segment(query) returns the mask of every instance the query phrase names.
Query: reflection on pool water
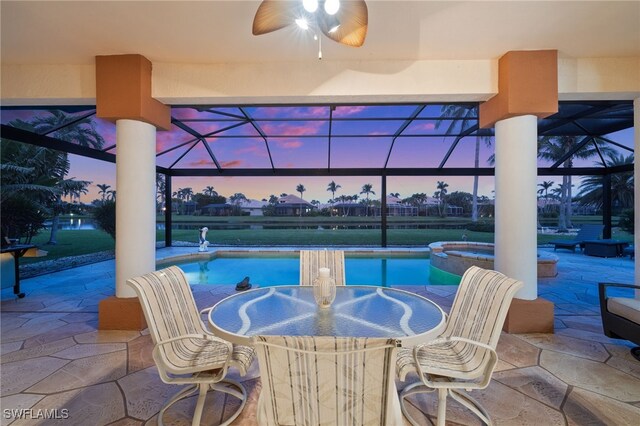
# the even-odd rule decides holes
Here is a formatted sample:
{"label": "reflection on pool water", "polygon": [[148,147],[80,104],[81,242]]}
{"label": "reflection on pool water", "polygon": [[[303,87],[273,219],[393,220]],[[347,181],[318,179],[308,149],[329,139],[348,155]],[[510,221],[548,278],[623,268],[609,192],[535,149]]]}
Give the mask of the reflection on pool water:
{"label": "reflection on pool water", "polygon": [[[297,253],[281,254],[253,254],[231,255],[222,253],[200,261],[182,261],[158,264],[158,269],[174,264],[184,270],[191,284],[221,284],[234,285],[248,276],[251,284],[261,286],[294,285],[299,284],[299,258]],[[345,252],[346,281],[348,285],[376,285],[380,286],[401,285],[417,285],[438,284],[429,281],[429,259],[427,254],[383,254],[367,253],[367,255]]]}

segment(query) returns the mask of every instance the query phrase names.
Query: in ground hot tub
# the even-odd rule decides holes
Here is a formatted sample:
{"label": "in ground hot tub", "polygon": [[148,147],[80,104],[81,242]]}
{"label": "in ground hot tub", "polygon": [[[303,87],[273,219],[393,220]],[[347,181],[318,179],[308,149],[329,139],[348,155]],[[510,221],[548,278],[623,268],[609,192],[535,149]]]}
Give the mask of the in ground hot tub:
{"label": "in ground hot tub", "polygon": [[[490,243],[455,241],[449,242],[435,242],[429,245],[431,252],[430,260],[432,276],[443,277],[447,277],[447,274],[453,274],[447,278],[448,283],[456,280],[455,275],[459,279],[470,266],[477,266],[486,269],[494,269],[494,244]],[[540,252],[538,255],[537,265],[538,277],[555,277],[557,274],[557,267],[558,257],[550,253]]]}

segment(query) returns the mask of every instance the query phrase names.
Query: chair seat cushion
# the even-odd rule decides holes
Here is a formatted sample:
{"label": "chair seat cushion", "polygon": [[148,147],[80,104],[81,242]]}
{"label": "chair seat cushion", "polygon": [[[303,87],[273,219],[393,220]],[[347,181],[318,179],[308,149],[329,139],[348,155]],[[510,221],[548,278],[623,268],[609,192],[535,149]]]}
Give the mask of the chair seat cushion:
{"label": "chair seat cushion", "polygon": [[[224,365],[229,354],[229,348],[226,343],[196,338],[189,338],[167,344],[166,346],[173,345],[173,350],[165,353],[166,367],[168,371],[174,374],[187,374],[210,370]],[[161,347],[161,351],[166,348]]]}
{"label": "chair seat cushion", "polygon": [[640,299],[625,297],[615,297],[607,299],[607,308],[609,312],[622,317],[630,321],[640,324]]}

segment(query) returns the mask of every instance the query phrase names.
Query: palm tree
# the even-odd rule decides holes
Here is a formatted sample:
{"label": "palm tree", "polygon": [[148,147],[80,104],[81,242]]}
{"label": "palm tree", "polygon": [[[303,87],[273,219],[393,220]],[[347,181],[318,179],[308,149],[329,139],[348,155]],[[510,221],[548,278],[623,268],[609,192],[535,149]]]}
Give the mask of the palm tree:
{"label": "palm tree", "polygon": [[371,194],[375,195],[375,193],[372,189],[372,184],[366,183],[368,184],[363,185],[362,189],[360,193],[360,194],[364,194],[366,195],[366,199],[367,211],[366,216],[368,216],[370,202],[369,201],[369,195]]}
{"label": "palm tree", "polygon": [[549,210],[548,201],[548,190],[554,185],[554,181],[542,181],[544,182],[538,184],[538,187],[540,187],[537,192],[539,195],[543,197],[545,201],[543,209],[545,212]]}
{"label": "palm tree", "polygon": [[440,200],[438,205],[439,211],[439,216],[446,216],[446,195],[448,191],[446,189],[449,185],[443,181],[437,181],[437,191],[433,195]]}
{"label": "palm tree", "polygon": [[243,201],[247,201],[247,197],[242,193],[235,193],[229,197],[229,201],[231,202],[235,205],[235,209],[237,214],[240,214],[240,205]]}
{"label": "palm tree", "polygon": [[273,205],[277,204],[277,203],[279,199],[276,195],[271,194],[268,200],[269,204],[273,204]]}
{"label": "palm tree", "polygon": [[[565,157],[566,153],[572,151],[579,142],[576,136],[545,136],[538,139],[538,156],[539,158],[556,162]],[[558,223],[559,230],[565,230],[572,226],[571,220],[572,212],[571,202],[572,202],[572,176],[563,176],[563,181],[560,186],[561,190],[560,195],[560,211]],[[602,146],[596,147],[597,138],[594,138],[593,143],[586,145],[571,157],[564,160],[562,164],[563,168],[573,168],[573,158],[586,159],[598,155],[598,147],[603,155],[613,152],[608,146]]]}
{"label": "palm tree", "polygon": [[165,194],[166,188],[165,175],[160,173],[156,173],[156,202],[160,211],[162,211],[161,209],[165,207]]}
{"label": "palm tree", "polygon": [[[30,122],[36,133],[42,134],[49,133],[56,138],[85,147],[100,149],[104,144],[105,140],[98,132],[89,116],[72,124],[65,126],[65,124],[70,123],[77,118],[60,110],[48,111],[49,115],[45,115],[36,117]],[[55,239],[59,222],[60,209],[54,207],[53,212],[52,225],[50,238],[48,244],[57,244]],[[59,182],[61,193],[64,193],[70,182],[64,182],[64,177]],[[68,154],[64,152],[56,151],[62,156],[68,161]],[[57,198],[53,205],[60,207],[60,202]],[[68,173],[70,164],[65,173]]]}
{"label": "palm tree", "polygon": [[400,193],[398,192],[393,192],[395,193],[390,193],[389,195],[396,198],[400,198]]}
{"label": "palm tree", "polygon": [[219,195],[215,190],[213,186],[208,186],[204,189],[203,193],[211,197]]}
{"label": "palm tree", "polygon": [[[296,188],[296,191],[300,193],[301,199],[303,198],[303,192],[307,191],[303,184],[298,184]],[[299,211],[301,217],[302,213],[303,208],[301,204],[300,206],[300,210]]]}
{"label": "palm tree", "polygon": [[[633,208],[634,204],[634,188],[633,171],[629,172],[617,173],[611,175],[611,203],[623,209],[628,208]],[[603,193],[602,176],[589,176],[584,178],[580,186],[579,199],[579,204],[583,206],[591,206],[597,209],[601,209],[603,205]],[[609,160],[606,165],[600,160],[596,164],[602,167],[613,167],[628,164],[633,164],[634,158],[633,153],[626,157],[624,155],[613,152],[610,152],[605,155]]]}
{"label": "palm tree", "polygon": [[[332,205],[335,201],[335,191],[336,193],[338,189],[341,188],[341,185],[334,183],[336,182],[332,180],[328,185],[327,189],[326,190],[331,192],[332,194],[332,198],[330,201]],[[331,214],[333,215],[333,207],[331,210]]]}
{"label": "palm tree", "polygon": [[97,184],[97,187],[101,190],[98,192],[102,197],[101,201],[104,203],[105,200],[108,193],[108,189],[112,187],[111,186],[107,184]]}
{"label": "palm tree", "polygon": [[[478,112],[477,107],[469,107],[458,105],[444,105],[441,111],[441,115],[456,120],[437,120],[434,127],[438,129],[442,123],[449,123],[445,132],[447,134],[454,134],[469,127],[473,123],[477,120]],[[478,218],[478,193],[479,177],[475,174],[473,183],[472,204],[472,222],[477,222]],[[480,141],[484,142],[486,146],[490,146],[492,142],[491,136],[480,136],[476,135],[475,140],[475,144],[474,167],[479,169]],[[458,123],[461,123],[458,129]]]}

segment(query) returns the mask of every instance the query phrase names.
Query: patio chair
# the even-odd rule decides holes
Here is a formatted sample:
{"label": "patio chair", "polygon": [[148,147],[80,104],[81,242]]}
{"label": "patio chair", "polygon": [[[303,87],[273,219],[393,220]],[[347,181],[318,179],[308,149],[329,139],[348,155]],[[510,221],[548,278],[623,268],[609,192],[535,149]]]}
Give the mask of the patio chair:
{"label": "patio chair", "polygon": [[[628,340],[637,345],[640,345],[640,298],[636,297],[607,297],[607,290],[610,288],[622,288],[633,289],[636,291],[640,290],[640,286],[628,284],[606,283],[599,283],[599,295],[602,321],[604,333],[607,337]],[[630,352],[636,359],[640,361],[640,346],[631,348]]]}
{"label": "patio chair", "polygon": [[314,280],[318,275],[319,268],[329,268],[331,272],[331,276],[335,281],[337,285],[345,285],[344,250],[300,250],[300,280],[299,284],[305,286],[312,286]]}
{"label": "patio chair", "polygon": [[554,252],[559,248],[568,249],[575,251],[575,246],[580,246],[581,249],[584,248],[584,241],[596,240],[599,239],[604,228],[604,225],[596,224],[583,224],[574,239],[570,240],[561,240],[551,241],[548,243],[554,245]]}
{"label": "patio chair", "polygon": [[448,318],[445,330],[437,339],[418,345],[414,348],[404,348],[399,350],[397,363],[398,375],[402,381],[408,372],[416,372],[421,380],[404,388],[400,395],[400,400],[403,413],[412,425],[420,424],[407,412],[405,399],[411,395],[438,390],[437,426],[445,425],[446,405],[448,395],[472,411],[486,424],[490,424],[489,415],[483,407],[462,390],[482,389],[487,387],[498,359],[495,349],[512,299],[517,290],[523,286],[522,282],[507,277],[501,273],[472,266],[463,275]]}
{"label": "patio chair", "polygon": [[341,337],[325,336],[319,337],[297,336],[254,336],[252,340],[257,352],[262,382],[257,411],[257,423],[261,425],[294,425],[298,426],[325,425],[402,425],[402,416],[395,384],[395,356],[399,343],[396,339]]}
{"label": "patio chair", "polygon": [[203,324],[186,277],[180,268],[173,266],[168,268],[128,280],[127,283],[134,288],[141,303],[154,345],[152,355],[162,381],[169,384],[184,384],[189,385],[171,397],[158,414],[158,424],[162,425],[164,412],[176,402],[199,392],[192,424],[199,425],[207,393],[210,389],[226,393],[240,399],[239,407],[223,425],[229,424],[241,413],[246,401],[246,390],[240,383],[225,378],[229,367],[234,366],[244,375],[254,359],[254,348],[243,346],[236,346],[211,334]]}

